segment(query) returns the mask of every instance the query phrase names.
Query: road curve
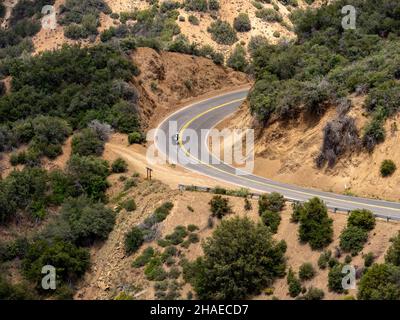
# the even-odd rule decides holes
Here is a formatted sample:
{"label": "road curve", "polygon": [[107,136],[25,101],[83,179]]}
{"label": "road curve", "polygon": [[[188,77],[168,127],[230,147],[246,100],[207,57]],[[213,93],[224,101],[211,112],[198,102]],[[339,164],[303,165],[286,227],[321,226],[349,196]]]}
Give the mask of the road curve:
{"label": "road curve", "polygon": [[[263,193],[278,192],[284,195],[287,199],[305,201],[313,197],[319,197],[331,208],[337,208],[341,210],[368,209],[378,216],[400,220],[400,203],[348,196],[315,190],[279,182],[250,174],[246,175],[237,175],[235,168],[217,159],[209,153],[206,144],[207,132],[223,119],[236,111],[245,99],[248,93],[248,89],[241,89],[198,102],[179,110],[166,118],[158,127],[155,134],[155,145],[158,150],[167,157],[170,162],[179,164],[190,170],[213,178],[222,181]],[[200,147],[208,152],[200,157]],[[176,142],[174,137],[179,132],[179,142]],[[195,140],[193,133],[197,133],[199,139]]]}

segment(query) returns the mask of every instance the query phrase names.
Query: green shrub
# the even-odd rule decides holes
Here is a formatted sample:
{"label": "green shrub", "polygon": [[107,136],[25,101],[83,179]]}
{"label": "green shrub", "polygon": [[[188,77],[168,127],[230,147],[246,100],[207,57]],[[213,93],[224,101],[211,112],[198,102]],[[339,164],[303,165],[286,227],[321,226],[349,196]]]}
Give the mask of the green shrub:
{"label": "green shrub", "polygon": [[374,254],[371,252],[368,253],[364,255],[363,256],[364,261],[364,265],[366,268],[371,266],[373,264],[374,260]]}
{"label": "green shrub", "polygon": [[54,241],[51,243],[44,240],[35,240],[30,246],[22,262],[23,273],[27,279],[34,281],[37,285],[39,287],[43,277],[42,270],[43,266],[47,265],[51,265],[56,268],[57,278],[59,281],[70,282],[68,281],[74,282],[83,276],[90,265],[90,259],[89,250],[82,248],[78,248],[70,243],[62,241]]}
{"label": "green shrub", "polygon": [[250,201],[249,202],[248,198],[245,198],[244,201],[244,208],[247,212],[248,211],[252,210],[252,205]]}
{"label": "green shrub", "polygon": [[320,269],[325,269],[328,265],[328,263],[330,259],[332,254],[330,250],[326,250],[322,252],[318,260],[318,265]]}
{"label": "green shrub", "polygon": [[385,262],[388,263],[392,264],[396,266],[400,266],[400,233],[394,237],[390,239],[391,244],[385,255]]}
{"label": "green shrub", "polygon": [[331,268],[331,269],[328,274],[328,286],[329,290],[338,293],[344,293],[345,291],[342,284],[342,280],[344,276],[342,272],[343,266],[342,264],[338,264]]}
{"label": "green shrub", "polygon": [[304,263],[300,266],[299,273],[299,277],[301,281],[310,280],[315,276],[315,270],[311,263]]}
{"label": "green shrub", "polygon": [[246,59],[246,52],[243,46],[239,45],[237,45],[229,57],[227,61],[227,66],[228,66],[237,71],[239,71],[243,72],[247,69],[248,65],[248,63]]}
{"label": "green shrub", "polygon": [[261,195],[258,202],[259,204],[259,214],[267,210],[275,212],[278,212],[282,210],[284,206],[285,202],[284,198],[281,194],[274,192],[273,193]]}
{"label": "green shrub", "polygon": [[106,179],[107,179],[109,172],[108,162],[104,160],[93,157],[84,157],[73,155],[70,159],[67,164],[66,172],[76,188],[78,193],[86,193],[91,198],[96,200],[100,199],[105,200],[105,192],[109,185]]}
{"label": "green shrub", "polygon": [[92,155],[101,156],[104,150],[104,141],[102,141],[94,130],[87,128],[78,133],[73,137],[71,145],[72,150],[72,154],[83,156],[88,156]]}
{"label": "green shrub", "polygon": [[136,210],[137,207],[134,199],[131,199],[127,200],[122,203],[122,207],[128,212],[132,212],[132,211]]}
{"label": "green shrub", "polygon": [[277,11],[273,9],[267,8],[263,8],[256,11],[256,17],[268,22],[282,22],[283,20],[282,15]]}
{"label": "green shrub", "polygon": [[144,241],[144,235],[142,230],[137,227],[133,227],[125,236],[125,252],[130,255],[130,254],[134,253],[140,248]]}
{"label": "green shrub", "polygon": [[358,291],[357,298],[360,300],[396,300],[400,299],[400,287],[398,281],[395,279],[398,279],[400,275],[400,268],[396,266],[389,264],[373,264],[366,272],[362,277],[359,283],[358,287]]}
{"label": "green shrub", "polygon": [[353,255],[357,255],[363,248],[364,244],[367,242],[368,238],[368,232],[365,230],[361,228],[353,226],[349,226],[341,233],[340,238],[340,248],[345,252],[349,252]]}
{"label": "green shrub", "polygon": [[177,245],[183,242],[183,241],[186,237],[189,234],[184,226],[176,226],[173,233],[166,236],[165,239],[174,245]]}
{"label": "green shrub", "polygon": [[293,298],[298,296],[301,292],[301,284],[299,280],[296,276],[292,269],[290,267],[287,277],[287,283],[289,287],[288,289],[289,291],[289,295]]}
{"label": "green shrub", "polygon": [[191,11],[195,11],[206,12],[208,9],[208,4],[207,0],[185,0],[184,6],[185,4],[185,9]]}
{"label": "green shrub", "polygon": [[146,141],[145,140],[144,136],[139,132],[133,132],[128,135],[128,140],[129,144],[141,144]]}
{"label": "green shrub", "polygon": [[318,198],[314,198],[307,201],[304,205],[304,209],[300,217],[299,236],[301,241],[309,243],[313,250],[322,248],[326,246],[332,242],[333,234],[332,224],[332,220],[328,216],[326,205]]}
{"label": "green shrub", "polygon": [[189,15],[188,20],[192,25],[199,25],[200,23],[199,19],[197,17],[193,15]]}
{"label": "green shrub", "polygon": [[101,203],[92,201],[85,196],[81,196],[77,198],[69,198],[65,200],[60,210],[60,217],[54,224],[50,224],[44,231],[48,238],[57,238],[61,240],[69,241],[73,242],[77,245],[90,245],[98,240],[103,241],[107,239],[109,234],[113,229],[116,219],[116,215],[111,209],[106,207]]}
{"label": "green shrub", "polygon": [[317,288],[311,287],[310,287],[307,292],[307,293],[300,297],[298,298],[301,300],[321,300],[323,299],[325,295],[323,290]]}
{"label": "green shrub", "polygon": [[155,210],[153,216],[154,214],[155,221],[158,223],[164,221],[169,214],[173,207],[173,203],[171,202],[165,202],[159,207]]}
{"label": "green shrub", "polygon": [[135,268],[139,268],[144,266],[153,258],[155,254],[155,250],[151,247],[149,247],[144,250],[143,250],[142,254],[135,259],[132,263],[132,266]]}
{"label": "green shrub", "polygon": [[279,225],[281,221],[281,218],[279,212],[275,212],[267,210],[265,210],[261,215],[261,219],[264,224],[270,229],[272,233],[277,233]]}
{"label": "green shrub", "polygon": [[218,217],[216,218],[221,219],[232,211],[227,198],[223,198],[219,195],[215,196],[213,196],[209,203],[211,212],[213,217]]}
{"label": "green shrub", "polygon": [[167,273],[163,268],[161,259],[158,257],[154,257],[150,259],[150,260],[147,264],[144,270],[144,273],[148,281],[162,281],[166,279],[167,277]]}
{"label": "green shrub", "polygon": [[294,223],[298,223],[300,221],[300,217],[302,213],[303,208],[304,210],[303,204],[302,204],[299,202],[295,202],[293,203],[292,204],[292,210],[291,219],[290,221]]}
{"label": "green shrub", "polygon": [[123,173],[127,171],[128,167],[128,166],[125,160],[121,158],[117,158],[112,164],[111,167],[111,171],[114,173]]}
{"label": "green shrub", "polygon": [[199,227],[193,224],[191,224],[187,226],[187,230],[190,232],[194,232],[200,229],[199,228]]}
{"label": "green shrub", "polygon": [[287,245],[283,242],[277,242],[273,239],[269,230],[263,225],[254,223],[247,218],[242,219],[237,217],[227,220],[223,220],[214,232],[211,238],[207,239],[203,246],[204,256],[191,263],[187,262],[183,264],[184,279],[192,284],[199,299],[242,299],[260,293],[262,289],[271,285],[275,278],[283,276],[285,272],[285,262],[284,255]]}
{"label": "green shrub", "polygon": [[236,31],[241,32],[247,32],[251,30],[251,23],[249,17],[247,13],[240,13],[234,20],[234,21],[233,25]]}
{"label": "green shrub", "polygon": [[231,27],[229,23],[226,22],[221,20],[218,20],[211,23],[207,30],[211,35],[212,39],[219,44],[227,45],[231,45],[237,41],[238,40],[236,34],[235,30]]}
{"label": "green shrub", "polygon": [[382,176],[382,177],[386,177],[390,176],[396,171],[396,167],[395,163],[391,160],[385,160],[381,163],[380,172]]}
{"label": "green shrub", "polygon": [[368,231],[374,229],[375,225],[375,217],[371,211],[363,209],[364,210],[355,210],[350,212],[350,216],[348,218],[348,226],[353,226],[361,228]]}

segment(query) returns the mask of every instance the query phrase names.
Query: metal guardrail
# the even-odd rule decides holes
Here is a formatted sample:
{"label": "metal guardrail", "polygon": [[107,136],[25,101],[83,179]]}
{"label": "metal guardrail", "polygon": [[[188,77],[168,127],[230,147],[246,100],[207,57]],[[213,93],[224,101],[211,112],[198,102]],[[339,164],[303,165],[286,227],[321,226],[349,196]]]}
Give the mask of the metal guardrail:
{"label": "metal guardrail", "polygon": [[[193,191],[213,193],[214,188],[201,186],[179,184],[178,186],[180,191]],[[380,214],[373,213],[376,218],[382,219],[388,222],[391,221],[400,221],[400,216],[398,217],[393,217]],[[346,209],[338,207],[334,207],[327,204],[327,208],[331,210],[334,213],[343,213],[350,214],[351,210]],[[258,199],[261,195],[260,193],[255,193],[249,192],[247,196],[254,199]],[[286,198],[284,199],[288,202],[295,203],[304,203],[304,201],[297,200],[293,199]],[[228,196],[236,196],[233,194],[228,194]]]}

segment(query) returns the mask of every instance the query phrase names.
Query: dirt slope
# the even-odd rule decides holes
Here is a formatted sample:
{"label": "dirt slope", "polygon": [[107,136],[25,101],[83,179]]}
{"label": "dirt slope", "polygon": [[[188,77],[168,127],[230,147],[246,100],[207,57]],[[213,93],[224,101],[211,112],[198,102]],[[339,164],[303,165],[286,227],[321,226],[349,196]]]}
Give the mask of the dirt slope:
{"label": "dirt slope", "polygon": [[141,73],[135,80],[136,84],[139,89],[141,110],[143,118],[149,125],[156,126],[163,117],[187,103],[189,99],[207,94],[208,96],[214,92],[248,85],[250,81],[248,76],[240,72],[236,72],[231,69],[215,65],[211,60],[200,57],[192,56],[169,52],[158,52],[149,48],[138,48],[131,59],[139,66]]}
{"label": "dirt slope", "polygon": [[[400,197],[397,191],[400,184],[400,174],[397,170],[391,177],[382,178],[379,171],[381,163],[384,159],[392,159],[396,162],[400,157],[400,152],[398,146],[400,137],[398,130],[393,130],[400,119],[399,115],[388,120],[385,126],[387,137],[384,143],[378,145],[372,153],[363,152],[344,155],[333,168],[325,167],[321,169],[316,167],[315,160],[322,146],[323,130],[327,122],[336,118],[337,114],[334,108],[329,109],[318,121],[313,121],[303,118],[290,123],[275,122],[265,129],[260,129],[258,124],[254,123],[246,103],[238,113],[220,123],[217,127],[246,128],[256,128],[256,141],[255,150],[256,154],[255,169],[255,174],[279,181],[337,193],[349,194],[366,197],[399,201]],[[352,97],[354,106],[351,110],[349,115],[355,118],[357,127],[360,133],[368,119],[364,116],[363,107],[363,97]]]}

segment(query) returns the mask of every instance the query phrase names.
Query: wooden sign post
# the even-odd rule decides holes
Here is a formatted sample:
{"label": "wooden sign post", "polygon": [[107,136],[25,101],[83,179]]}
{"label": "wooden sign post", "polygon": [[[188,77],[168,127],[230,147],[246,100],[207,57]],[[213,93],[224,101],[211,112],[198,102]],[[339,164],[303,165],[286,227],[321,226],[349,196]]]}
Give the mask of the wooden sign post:
{"label": "wooden sign post", "polygon": [[146,167],[147,171],[147,180],[151,181],[152,177],[152,171],[154,170],[148,167]]}

